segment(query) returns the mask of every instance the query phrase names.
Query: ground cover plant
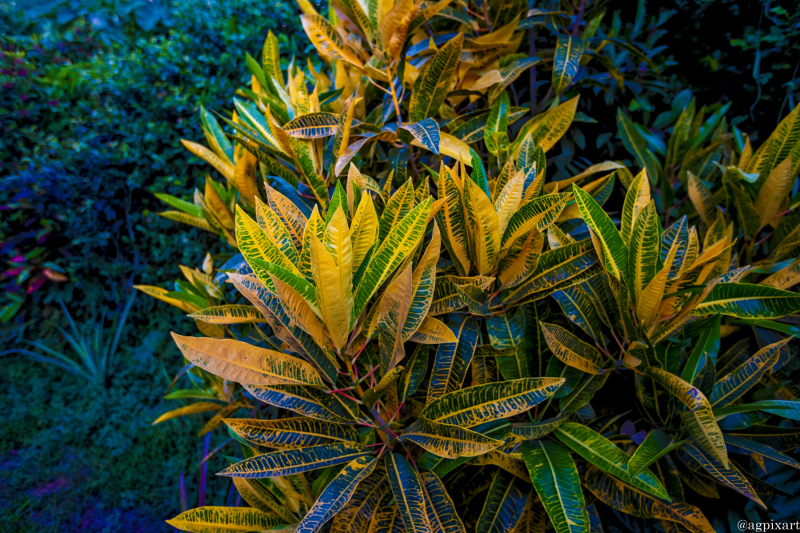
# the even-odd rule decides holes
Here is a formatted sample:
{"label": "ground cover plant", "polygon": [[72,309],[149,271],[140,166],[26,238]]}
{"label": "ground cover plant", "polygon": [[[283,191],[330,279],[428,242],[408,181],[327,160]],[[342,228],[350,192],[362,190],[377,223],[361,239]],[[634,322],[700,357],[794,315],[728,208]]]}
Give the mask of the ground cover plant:
{"label": "ground cover plant", "polygon": [[[230,478],[245,506],[203,506],[183,512],[167,522],[187,531],[528,531],[587,532],[596,528],[710,532],[746,517],[754,523],[796,517],[798,389],[791,376],[797,368],[793,339],[800,306],[796,212],[800,150],[800,107],[790,112],[769,137],[757,144],[725,119],[727,106],[700,107],[692,98],[661,119],[672,122],[666,144],[619,108],[616,119],[617,136],[632,159],[574,163],[548,169],[548,157],[581,115],[577,109],[596,62],[619,87],[625,82],[604,49],[621,49],[646,63],[647,56],[627,41],[597,33],[603,14],[595,6],[527,11],[502,2],[416,4],[411,1],[362,3],[335,1],[326,19],[302,1],[302,26],[320,56],[302,63],[282,56],[274,34],[267,37],[260,60],[248,58],[252,84],[238,92],[232,112],[202,109],[200,117],[207,146],[186,139],[183,145],[217,171],[189,201],[160,193],[171,209],[162,216],[213,232],[239,251],[220,265],[208,256],[201,268],[186,268],[173,290],[143,285],[138,289],[188,312],[203,336],[172,335],[186,362],[168,397],[199,400],[165,414],[155,422],[213,411],[201,432],[224,431],[231,437],[214,451],[230,463],[218,476]],[[520,104],[520,74],[534,68],[549,80],[544,98]],[[550,48],[523,49],[531,27],[552,34]],[[732,501],[721,513],[709,499]],[[185,374],[192,386],[174,389]]]}

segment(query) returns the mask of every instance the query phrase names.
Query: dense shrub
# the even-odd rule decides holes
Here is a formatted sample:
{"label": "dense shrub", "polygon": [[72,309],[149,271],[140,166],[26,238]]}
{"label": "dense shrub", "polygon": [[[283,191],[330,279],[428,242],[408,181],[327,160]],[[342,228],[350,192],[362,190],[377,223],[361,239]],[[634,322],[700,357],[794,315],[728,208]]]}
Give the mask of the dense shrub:
{"label": "dense shrub", "polygon": [[[800,106],[793,107],[769,137],[758,143],[727,122],[728,104],[701,105],[684,89],[662,110],[644,89],[670,87],[659,78],[638,85],[616,70],[617,48],[653,67],[640,48],[619,38],[620,18],[602,29],[596,4],[556,13],[532,9],[523,22],[504,1],[419,7],[404,0],[382,4],[342,0],[326,19],[301,1],[303,28],[323,61],[282,65],[278,40],[269,34],[260,61],[250,59],[251,86],[237,95],[234,114],[201,114],[205,144],[183,139],[184,147],[210,164],[225,181],[210,177],[190,202],[165,193],[158,196],[172,208],[161,215],[218,234],[239,253],[223,264],[185,270],[173,290],[141,285],[136,288],[191,314],[203,336],[172,335],[195,381],[167,396],[197,400],[160,416],[154,423],[211,412],[202,433],[227,425],[226,458],[231,464],[217,474],[231,479],[246,505],[198,506],[168,521],[179,529],[200,532],[211,528],[316,531],[514,532],[523,529],[586,533],[593,529],[713,532],[717,525],[794,519],[800,394],[794,381],[798,367],[794,338],[800,305],[800,231],[795,223],[800,162]],[[605,125],[603,152],[624,148],[631,159],[591,164],[575,152],[586,140],[574,126],[583,89],[605,88],[603,74],[638,91]],[[520,104],[521,87],[518,76],[529,68],[547,81],[544,102]],[[529,27],[552,39],[520,52]],[[641,3],[630,35],[641,31],[645,18]],[[703,498],[723,498],[733,503],[715,508]],[[650,128],[635,123],[628,114],[639,111]]]}

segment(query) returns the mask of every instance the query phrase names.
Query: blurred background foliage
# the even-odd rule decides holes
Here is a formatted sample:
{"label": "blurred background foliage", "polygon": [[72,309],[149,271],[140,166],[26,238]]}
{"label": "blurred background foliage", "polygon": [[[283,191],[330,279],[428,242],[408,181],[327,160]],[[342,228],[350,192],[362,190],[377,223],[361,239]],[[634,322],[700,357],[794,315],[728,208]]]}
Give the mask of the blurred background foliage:
{"label": "blurred background foliage", "polygon": [[[104,347],[119,330],[118,368],[95,386],[61,368],[11,356],[5,358],[0,432],[0,529],[57,531],[162,531],[164,516],[174,515],[185,499],[197,499],[197,483],[187,482],[188,496],[180,498],[181,471],[189,481],[203,473],[196,469],[205,443],[192,436],[187,419],[150,428],[149,422],[167,409],[160,397],[180,366],[180,353],[166,340],[167,332],[193,333],[193,326],[173,309],[146,298],[136,299],[126,319],[130,327],[114,322],[124,314],[131,283],[152,284],[179,276],[178,264],[201,267],[206,251],[226,249],[216,236],[199,230],[187,230],[153,214],[162,208],[152,191],[185,197],[204,181],[206,166],[186,153],[178,139],[202,139],[198,110],[227,110],[234,90],[249,85],[245,53],[256,56],[269,29],[281,37],[281,48],[303,56],[310,47],[299,26],[294,2],[245,0],[187,2],[163,0],[17,0],[0,4],[0,279],[0,340],[7,349],[31,339],[69,356],[70,348],[60,330],[73,317],[78,335],[101,334]],[[707,115],[730,103],[729,121],[756,140],[797,104],[800,93],[800,4],[792,1],[677,0],[670,3],[623,0],[598,0],[605,10],[596,30],[599,36],[625,36],[646,52],[647,61],[632,56],[622,47],[609,47],[607,58],[629,80],[620,88],[608,75],[582,74],[580,116],[548,161],[557,176],[605,159],[629,157],[616,135],[616,109],[623,106],[646,130],[651,147],[665,146],[680,111],[694,96]],[[544,97],[533,72],[515,83],[521,106]],[[204,494],[207,503],[223,503],[228,494]],[[531,0],[529,8],[547,9],[559,3]]]}

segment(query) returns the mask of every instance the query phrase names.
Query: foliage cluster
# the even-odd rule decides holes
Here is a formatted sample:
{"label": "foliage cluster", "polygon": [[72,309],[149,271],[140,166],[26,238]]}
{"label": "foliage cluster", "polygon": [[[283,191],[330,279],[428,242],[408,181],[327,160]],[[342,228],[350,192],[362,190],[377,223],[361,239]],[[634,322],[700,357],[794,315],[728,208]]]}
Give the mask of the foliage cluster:
{"label": "foliage cluster", "polygon": [[[800,105],[789,113],[770,136],[757,144],[727,121],[728,105],[701,106],[690,97],[654,117],[667,139],[638,124],[620,107],[614,119],[618,141],[631,158],[590,163],[575,156],[573,122],[587,118],[578,108],[582,93],[607,89],[637,86],[618,67],[620,56],[652,68],[650,57],[613,28],[600,27],[605,13],[595,5],[560,3],[561,10],[532,9],[522,18],[515,2],[422,3],[338,0],[326,19],[301,0],[302,25],[320,58],[282,61],[278,39],[270,32],[259,60],[249,57],[250,86],[237,92],[232,113],[200,111],[205,144],[183,139],[184,146],[216,170],[189,201],[159,192],[170,209],[161,216],[211,231],[240,252],[220,265],[208,255],[201,269],[181,267],[184,278],[169,289],[140,284],[137,289],[188,312],[204,337],[172,335],[185,358],[192,387],[169,391],[169,398],[199,400],[165,414],[153,423],[212,411],[202,434],[225,425],[236,450],[217,448],[231,464],[223,470],[248,506],[200,506],[168,521],[177,528],[195,532],[244,530],[513,532],[526,531],[586,532],[598,527],[711,533],[713,509],[697,501],[739,493],[749,504],[725,509],[732,526],[743,514],[754,523],[793,516],[797,509],[789,480],[800,465],[791,455],[800,443],[800,392],[792,376],[798,367],[792,340],[800,310],[800,225],[796,224],[800,163]],[[566,140],[571,144],[565,164],[554,164],[551,150]],[[521,101],[525,73],[532,73],[532,102]]]}

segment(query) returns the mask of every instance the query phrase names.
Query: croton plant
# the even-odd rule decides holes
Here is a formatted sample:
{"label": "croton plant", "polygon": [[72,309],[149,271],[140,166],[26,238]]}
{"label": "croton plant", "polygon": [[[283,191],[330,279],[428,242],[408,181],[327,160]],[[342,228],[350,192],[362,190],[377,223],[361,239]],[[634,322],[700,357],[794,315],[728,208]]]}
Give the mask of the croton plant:
{"label": "croton plant", "polygon": [[[603,13],[585,7],[527,11],[516,1],[416,3],[412,0],[335,0],[326,19],[301,0],[303,27],[321,57],[318,63],[282,59],[274,34],[267,38],[260,63],[248,56],[253,85],[240,91],[227,117],[200,110],[207,145],[183,142],[225,178],[224,184],[209,177],[192,202],[159,194],[174,209],[162,215],[218,233],[235,251],[217,270],[210,255],[201,269],[187,268],[173,290],[142,286],[138,288],[187,312],[203,336],[173,336],[185,358],[192,388],[171,391],[168,399],[201,399],[169,412],[155,422],[195,413],[215,412],[201,432],[225,428],[231,437],[223,453],[231,464],[217,475],[230,478],[246,506],[193,508],[167,522],[180,529],[197,532],[277,531],[497,533],[601,531],[603,522],[647,530],[713,532],[710,520],[692,501],[738,493],[764,509],[791,489],[770,484],[760,472],[800,468],[792,453],[800,443],[800,392],[790,375],[798,366],[791,340],[799,330],[800,294],[791,290],[800,280],[797,179],[800,168],[800,111],[794,109],[756,151],[745,134],[727,125],[724,107],[706,117],[693,101],[676,120],[667,147],[620,110],[618,135],[635,160],[584,165],[573,177],[548,180],[546,154],[570,128],[593,61],[607,67],[602,49],[616,47],[640,53],[631,43],[598,32]],[[514,81],[531,67],[551,80],[541,105],[518,104]],[[553,33],[551,48],[519,52],[535,30]],[[529,114],[524,126],[509,127]]]}

